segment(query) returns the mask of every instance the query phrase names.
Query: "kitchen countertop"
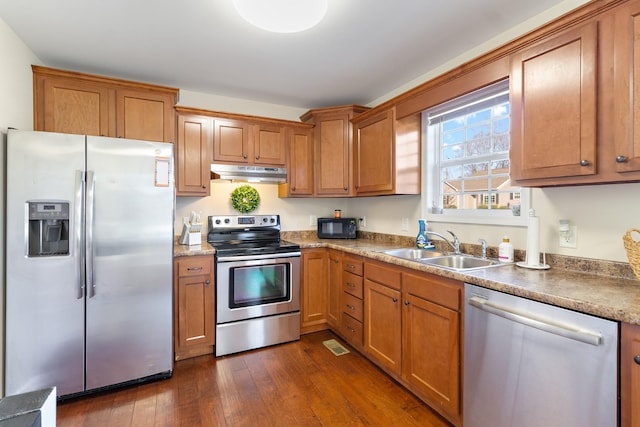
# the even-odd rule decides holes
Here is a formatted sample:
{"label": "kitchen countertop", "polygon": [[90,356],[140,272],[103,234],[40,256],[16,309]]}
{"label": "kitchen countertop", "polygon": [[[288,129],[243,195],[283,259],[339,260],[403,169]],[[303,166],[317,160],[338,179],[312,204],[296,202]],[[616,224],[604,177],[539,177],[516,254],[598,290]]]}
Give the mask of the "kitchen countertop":
{"label": "kitchen countertop", "polygon": [[[488,288],[613,320],[640,325],[640,280],[587,273],[560,268],[552,268],[548,270],[533,270],[519,267],[514,264],[491,268],[461,272],[451,271],[383,254],[385,250],[410,246],[393,241],[382,241],[367,239],[345,240],[319,239],[303,234],[299,236],[294,233],[282,238],[300,245],[303,249],[327,247],[412,269],[442,276]],[[215,250],[204,241],[201,246],[186,246],[176,244],[174,252],[175,257],[214,254]]]}

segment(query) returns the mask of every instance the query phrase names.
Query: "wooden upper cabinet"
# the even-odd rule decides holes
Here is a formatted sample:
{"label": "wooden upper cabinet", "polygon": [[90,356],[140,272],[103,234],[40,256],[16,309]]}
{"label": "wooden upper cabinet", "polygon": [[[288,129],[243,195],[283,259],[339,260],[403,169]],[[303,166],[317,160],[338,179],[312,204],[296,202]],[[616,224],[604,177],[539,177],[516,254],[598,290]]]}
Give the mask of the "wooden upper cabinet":
{"label": "wooden upper cabinet", "polygon": [[285,142],[286,132],[286,128],[280,125],[260,124],[255,124],[253,128],[254,130],[254,160],[255,164],[266,165],[285,165],[286,157],[286,146]]}
{"label": "wooden upper cabinet", "polygon": [[607,158],[603,158],[603,162],[615,162],[615,170],[620,173],[633,172],[640,172],[640,108],[640,1],[635,0],[624,4],[615,10],[615,31],[613,47],[615,52],[614,75],[613,79],[615,100],[614,105],[614,132],[615,150]]}
{"label": "wooden upper cabinet", "polygon": [[292,127],[288,129],[286,149],[288,153],[287,170],[288,182],[279,185],[278,191],[279,197],[297,197],[295,196],[309,197],[314,195],[314,149],[313,130],[311,126],[305,127]]}
{"label": "wooden upper cabinet", "polygon": [[175,96],[171,94],[159,93],[148,91],[138,91],[130,89],[118,89],[116,93],[117,99],[117,137],[161,142],[175,142],[175,114],[173,109],[175,102]]}
{"label": "wooden upper cabinet", "polygon": [[256,121],[254,116],[229,115],[215,116],[213,162],[282,167],[286,164],[286,152],[285,145],[286,127],[282,122],[265,120],[264,122]]}
{"label": "wooden upper cabinet", "polygon": [[115,119],[112,99],[113,91],[102,85],[72,78],[48,78],[42,75],[34,74],[34,81],[36,93],[34,109],[35,129],[53,132],[99,136],[106,136],[115,134]]}
{"label": "wooden upper cabinet", "polygon": [[355,133],[355,144],[354,185],[356,194],[384,192],[389,192],[393,191],[394,159],[394,137],[393,114],[392,110],[387,110],[366,120],[357,123]]}
{"label": "wooden upper cabinet", "polygon": [[209,117],[182,112],[178,106],[178,135],[175,150],[176,178],[176,196],[208,196],[210,192],[210,175],[211,153],[213,137],[213,119]]}
{"label": "wooden upper cabinet", "polygon": [[355,129],[354,138],[355,151],[354,156],[354,184],[356,195],[361,196],[402,194],[420,194],[421,168],[421,119],[419,114],[408,116],[400,120],[396,120],[395,109],[391,108],[374,114],[365,113],[353,120]]}
{"label": "wooden upper cabinet", "polygon": [[301,117],[303,122],[314,124],[315,156],[315,196],[327,196],[336,197],[353,195],[351,180],[352,170],[352,129],[351,118],[367,110],[367,107],[352,105],[322,109],[311,110]]}
{"label": "wooden upper cabinet", "polygon": [[153,141],[175,142],[176,138],[174,106],[177,100],[178,89],[74,72],[36,66],[32,66],[34,81],[34,130],[138,139]]}
{"label": "wooden upper cabinet", "polygon": [[511,144],[510,159],[512,180],[525,182],[529,179],[592,175],[596,173],[596,142],[597,138],[596,127],[598,50],[598,22],[594,21],[577,28],[573,28],[550,37],[531,47],[512,54],[511,59],[510,91],[511,95]]}
{"label": "wooden upper cabinet", "polygon": [[250,147],[251,129],[251,125],[246,121],[230,119],[220,119],[216,118],[214,128],[214,143],[213,160],[222,162],[249,163],[253,155],[253,147]]}

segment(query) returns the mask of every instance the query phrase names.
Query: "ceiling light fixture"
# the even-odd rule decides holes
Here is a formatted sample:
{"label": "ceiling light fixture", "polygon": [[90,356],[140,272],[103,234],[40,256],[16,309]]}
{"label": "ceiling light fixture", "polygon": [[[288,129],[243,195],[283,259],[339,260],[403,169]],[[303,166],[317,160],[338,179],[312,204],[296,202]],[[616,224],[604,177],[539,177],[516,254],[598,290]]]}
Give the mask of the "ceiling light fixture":
{"label": "ceiling light fixture", "polygon": [[324,17],[326,13],[328,0],[233,0],[234,5],[240,16],[253,25],[262,29],[273,32],[284,33],[293,33],[306,30],[318,24]]}

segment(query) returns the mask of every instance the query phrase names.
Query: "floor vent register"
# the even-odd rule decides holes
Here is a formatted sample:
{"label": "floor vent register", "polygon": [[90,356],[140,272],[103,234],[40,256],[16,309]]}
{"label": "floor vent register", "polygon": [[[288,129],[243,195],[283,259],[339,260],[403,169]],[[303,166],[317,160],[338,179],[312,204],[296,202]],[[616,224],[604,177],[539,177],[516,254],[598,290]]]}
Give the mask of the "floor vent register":
{"label": "floor vent register", "polygon": [[329,339],[331,340],[323,341],[323,345],[329,349],[335,356],[338,356],[349,353],[349,350],[348,350],[334,339]]}

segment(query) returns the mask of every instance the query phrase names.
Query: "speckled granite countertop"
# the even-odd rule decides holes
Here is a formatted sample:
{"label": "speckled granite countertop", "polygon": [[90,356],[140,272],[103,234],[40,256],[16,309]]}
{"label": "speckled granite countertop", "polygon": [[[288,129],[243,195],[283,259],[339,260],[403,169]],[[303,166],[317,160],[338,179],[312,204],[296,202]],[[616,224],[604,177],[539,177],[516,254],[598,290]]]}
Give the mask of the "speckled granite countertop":
{"label": "speckled granite countertop", "polygon": [[[640,325],[640,281],[628,272],[624,263],[615,263],[613,268],[606,263],[592,267],[601,272],[611,268],[617,275],[607,275],[584,272],[585,268],[580,261],[569,261],[568,269],[555,266],[548,270],[532,270],[511,265],[479,270],[470,270],[464,273],[447,270],[387,255],[381,252],[390,249],[411,246],[410,240],[385,239],[377,240],[369,239],[343,240],[318,239],[310,233],[283,233],[282,238],[298,244],[303,248],[314,248],[327,247],[385,262],[474,284],[491,289],[610,319]],[[205,242],[199,246],[190,246],[176,245],[174,253],[176,257],[213,254],[215,250]],[[463,247],[463,253],[474,253],[469,247]],[[623,273],[617,274],[621,268]],[[490,251],[489,256],[495,256]]]}

